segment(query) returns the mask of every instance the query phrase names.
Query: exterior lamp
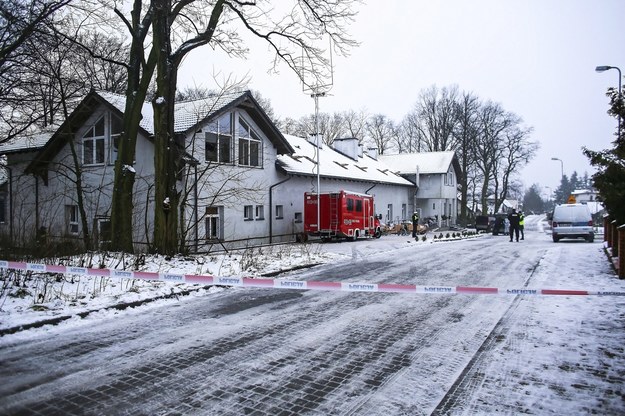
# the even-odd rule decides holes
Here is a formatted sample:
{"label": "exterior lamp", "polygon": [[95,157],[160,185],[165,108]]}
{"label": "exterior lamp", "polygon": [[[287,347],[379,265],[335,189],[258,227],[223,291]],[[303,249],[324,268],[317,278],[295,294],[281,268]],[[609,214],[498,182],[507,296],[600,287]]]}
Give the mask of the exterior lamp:
{"label": "exterior lamp", "polygon": [[[618,82],[619,80],[618,87],[618,97],[619,101],[620,101],[622,97],[621,90],[622,80],[622,76],[620,68],[613,66],[609,66],[605,65],[603,66],[598,66],[595,68],[596,72],[600,73],[611,69],[616,69],[618,72]],[[621,131],[621,117],[619,113],[618,120],[618,133],[617,140],[621,141],[620,129]]]}
{"label": "exterior lamp", "polygon": [[559,161],[561,165],[561,176],[562,180],[564,178],[563,167],[563,161],[561,159],[554,157],[552,157],[551,160],[555,161]]}

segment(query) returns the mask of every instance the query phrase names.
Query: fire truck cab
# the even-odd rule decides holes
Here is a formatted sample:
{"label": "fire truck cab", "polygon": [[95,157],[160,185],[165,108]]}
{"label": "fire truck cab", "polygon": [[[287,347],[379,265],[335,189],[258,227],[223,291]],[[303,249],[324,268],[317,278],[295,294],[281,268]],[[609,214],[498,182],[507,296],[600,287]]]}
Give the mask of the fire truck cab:
{"label": "fire truck cab", "polygon": [[318,194],[306,192],[304,196],[304,232],[310,235],[319,236],[326,241],[335,238],[342,238],[355,239],[363,237],[372,237],[379,238],[381,234],[379,220],[374,213],[374,196],[342,190],[337,192],[330,192]]}

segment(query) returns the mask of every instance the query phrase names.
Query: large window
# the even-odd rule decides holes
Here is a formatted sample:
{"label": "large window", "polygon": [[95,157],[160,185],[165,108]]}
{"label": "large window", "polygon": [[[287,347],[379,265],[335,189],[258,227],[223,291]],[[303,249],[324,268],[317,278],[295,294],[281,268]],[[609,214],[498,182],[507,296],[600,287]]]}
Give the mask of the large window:
{"label": "large window", "polygon": [[103,218],[97,218],[97,229],[98,233],[97,236],[100,249],[109,249],[112,237],[111,227],[111,223],[110,218],[106,217],[107,218],[101,217]]}
{"label": "large window", "polygon": [[79,222],[78,205],[66,205],[66,232],[69,234],[78,234],[79,230]]}
{"label": "large window", "polygon": [[241,118],[239,118],[238,139],[238,146],[239,156],[238,154],[239,165],[248,166],[261,166],[261,142],[260,138],[249,125]]}
{"label": "large window", "polygon": [[232,163],[232,125],[231,121],[232,115],[229,113],[212,122],[207,126],[208,132],[205,133],[205,159],[207,162]]}
{"label": "large window", "polygon": [[109,152],[109,164],[114,164],[117,159],[119,143],[119,141],[123,128],[122,120],[114,115],[111,115],[110,122],[110,129]]}
{"label": "large window", "polygon": [[83,151],[83,163],[86,165],[103,164],[105,156],[105,118],[102,117],[84,134],[82,139]]}
{"label": "large window", "polygon": [[452,186],[454,185],[454,176],[452,172],[448,172],[445,176],[445,185]]}
{"label": "large window", "polygon": [[7,203],[6,199],[6,195],[0,195],[0,223],[4,224],[5,223],[7,218],[6,207]]}
{"label": "large window", "polygon": [[206,240],[215,240],[221,238],[221,224],[220,207],[207,207],[206,212],[205,218],[206,230]]}

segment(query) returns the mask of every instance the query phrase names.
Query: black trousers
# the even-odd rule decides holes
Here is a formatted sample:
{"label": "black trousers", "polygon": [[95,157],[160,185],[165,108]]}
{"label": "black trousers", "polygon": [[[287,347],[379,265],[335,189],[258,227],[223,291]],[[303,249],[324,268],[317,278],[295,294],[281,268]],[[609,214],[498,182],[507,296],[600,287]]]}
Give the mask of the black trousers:
{"label": "black trousers", "polygon": [[515,226],[511,225],[509,230],[510,240],[511,242],[513,239],[513,232],[516,238],[516,241],[519,241],[519,226]]}

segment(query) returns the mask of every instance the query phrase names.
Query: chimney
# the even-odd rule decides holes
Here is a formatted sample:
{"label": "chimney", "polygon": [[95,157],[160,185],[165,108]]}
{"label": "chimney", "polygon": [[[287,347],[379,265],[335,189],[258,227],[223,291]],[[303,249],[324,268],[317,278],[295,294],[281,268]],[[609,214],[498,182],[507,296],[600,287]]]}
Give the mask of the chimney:
{"label": "chimney", "polygon": [[367,149],[367,155],[374,159],[375,160],[377,160],[378,154],[378,149],[375,147],[370,147],[368,148]]}
{"label": "chimney", "polygon": [[333,147],[335,150],[354,160],[358,160],[359,154],[359,144],[358,139],[354,138],[340,138],[334,140]]}
{"label": "chimney", "polygon": [[[315,135],[313,134],[309,134],[307,138],[307,141],[311,143],[312,145],[317,146],[317,139]],[[321,135],[319,135],[319,148],[322,149],[323,147],[323,136]]]}

